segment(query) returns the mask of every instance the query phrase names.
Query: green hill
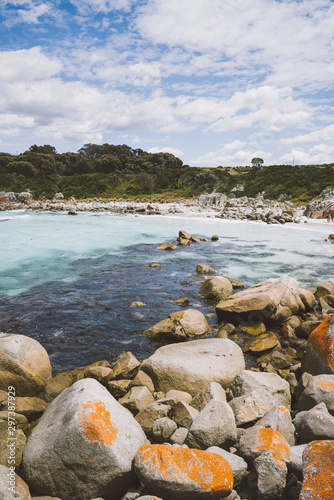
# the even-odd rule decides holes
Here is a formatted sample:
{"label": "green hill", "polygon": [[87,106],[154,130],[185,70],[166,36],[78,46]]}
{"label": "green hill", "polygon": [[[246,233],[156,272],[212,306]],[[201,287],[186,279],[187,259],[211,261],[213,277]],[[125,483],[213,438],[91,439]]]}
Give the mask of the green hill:
{"label": "green hill", "polygon": [[242,185],[245,190],[236,192],[236,196],[246,196],[253,197],[259,192],[265,191],[265,198],[276,199],[283,194],[289,196],[292,201],[303,203],[310,201],[328,186],[334,186],[334,164],[293,166],[289,165],[279,165],[255,167],[229,167],[203,168],[184,165],[180,159],[169,153],[150,153],[124,145],[104,145],[87,144],[76,153],[69,152],[60,154],[51,146],[32,146],[28,151],[16,156],[0,152],[0,191],[22,192],[28,189],[32,192],[35,198],[52,198],[56,192],[62,192],[66,199],[73,197],[79,199],[96,198],[152,198],[164,200],[175,198],[191,198],[214,191],[228,194],[235,186]]}

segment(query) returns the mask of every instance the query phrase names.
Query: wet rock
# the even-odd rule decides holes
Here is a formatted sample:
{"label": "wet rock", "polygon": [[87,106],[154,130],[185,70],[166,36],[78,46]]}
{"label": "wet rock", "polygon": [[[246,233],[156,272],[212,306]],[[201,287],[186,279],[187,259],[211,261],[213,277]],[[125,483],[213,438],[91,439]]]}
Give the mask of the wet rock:
{"label": "wet rock", "polygon": [[15,396],[39,396],[47,381],[52,375],[52,371],[50,361],[46,351],[39,342],[31,338],[21,335],[0,333],[0,389],[7,391],[10,386],[15,387]]}
{"label": "wet rock", "polygon": [[334,493],[334,440],[329,441],[315,441],[307,445],[303,454],[303,482],[300,494],[300,500],[332,500]]}
{"label": "wet rock", "polygon": [[244,352],[248,351],[255,352],[261,352],[276,347],[279,343],[277,336],[272,332],[262,334],[258,336],[253,340],[247,343],[244,349]]}
{"label": "wet rock", "polygon": [[218,241],[219,240],[219,236],[217,235],[213,235],[211,238],[212,241]]}
{"label": "wet rock", "polygon": [[306,387],[302,393],[298,402],[298,411],[305,411],[309,410],[318,404],[323,402],[326,406],[327,410],[334,416],[334,375],[317,375],[309,378],[308,382]]}
{"label": "wet rock", "polygon": [[262,356],[257,359],[257,363],[260,367],[262,363],[271,365],[272,366],[277,370],[282,369],[286,369],[290,367],[293,362],[293,359],[289,356],[283,353],[281,350],[280,345],[279,348],[275,349],[271,352]]}
{"label": "wet rock", "polygon": [[197,265],[196,270],[198,274],[216,274],[217,272],[217,271],[213,269],[208,265],[204,263],[201,263]]}
{"label": "wet rock", "polygon": [[228,338],[228,336],[236,332],[236,327],[231,323],[223,323],[219,328],[217,334],[216,332],[216,337],[219,338]]}
{"label": "wet rock", "polygon": [[252,322],[267,321],[269,320],[274,322],[281,323],[285,321],[294,315],[304,312],[305,308],[301,298],[297,281],[293,278],[285,276],[281,278],[270,279],[245,290],[238,292],[231,297],[217,304],[216,309],[218,319],[233,322],[244,319],[248,323]]}
{"label": "wet rock", "polygon": [[177,247],[174,243],[170,242],[165,243],[157,247],[158,250],[162,250],[169,251],[175,250]]}
{"label": "wet rock", "polygon": [[244,288],[247,286],[244,283],[238,280],[231,278],[227,277],[231,283],[234,290],[235,289]]}
{"label": "wet rock", "polygon": [[315,440],[330,439],[334,439],[334,418],[327,410],[325,403],[320,403],[311,409],[311,410],[299,412],[293,420],[300,443],[308,443]]}
{"label": "wet rock", "polygon": [[198,415],[191,426],[187,437],[186,444],[193,448],[205,449],[210,446],[214,446],[225,447],[233,445],[237,439],[237,433],[235,420],[232,410],[226,402],[215,400],[211,400]]}
{"label": "wet rock", "polygon": [[171,302],[178,304],[176,305],[185,306],[189,305],[190,301],[190,299],[186,298],[179,298],[181,299],[177,299]]}
{"label": "wet rock", "polygon": [[135,456],[134,465],[135,472],[140,480],[152,494],[161,496],[165,500],[183,500],[187,498],[198,499],[204,499],[220,500],[230,494],[233,488],[233,474],[230,466],[224,458],[206,451],[185,449],[164,445],[148,445],[142,447]]}
{"label": "wet rock", "polygon": [[231,283],[228,279],[221,276],[215,276],[204,281],[200,288],[199,293],[200,296],[208,300],[217,300],[215,301],[223,300],[233,294],[233,288]]}
{"label": "wet rock", "polygon": [[197,393],[190,402],[191,406],[200,411],[212,400],[218,400],[226,402],[226,392],[220,384],[216,382],[212,382],[207,385],[204,389]]}
{"label": "wet rock", "polygon": [[239,346],[229,339],[204,339],[179,344],[173,344],[162,347],[156,350],[154,354],[143,362],[142,368],[153,380],[156,390],[160,390],[166,393],[171,389],[176,389],[188,392],[194,396],[211,382],[217,382],[225,388],[229,386],[237,374],[244,369],[245,365],[243,354]]}
{"label": "wet rock", "polygon": [[265,324],[261,322],[262,323],[260,323],[253,325],[243,325],[241,326],[241,330],[245,333],[249,335],[257,336],[258,335],[263,334],[266,332],[266,328]]}
{"label": "wet rock", "polygon": [[180,339],[185,339],[188,337],[200,336],[208,333],[211,331],[204,315],[200,311],[193,309],[188,309],[181,311],[171,313],[168,318],[159,322],[143,332],[144,335],[153,339],[173,337]]}
{"label": "wet rock", "polygon": [[150,266],[148,267],[154,268],[163,267],[162,264],[158,263],[152,263],[148,265]]}
{"label": "wet rock", "polygon": [[75,498],[94,498],[107,495],[111,500],[119,498],[127,489],[132,479],[132,460],[138,449],[147,442],[144,432],[128,411],[118,404],[103,386],[93,379],[85,379],[76,383],[67,389],[50,404],[31,435],[24,450],[23,461],[24,472],[31,487],[37,491],[53,496],[60,496],[64,500]]}
{"label": "wet rock", "polygon": [[302,364],[302,370],[314,375],[325,374],[334,374],[334,316],[329,316],[323,320],[319,326],[312,331],[307,340],[306,350]]}

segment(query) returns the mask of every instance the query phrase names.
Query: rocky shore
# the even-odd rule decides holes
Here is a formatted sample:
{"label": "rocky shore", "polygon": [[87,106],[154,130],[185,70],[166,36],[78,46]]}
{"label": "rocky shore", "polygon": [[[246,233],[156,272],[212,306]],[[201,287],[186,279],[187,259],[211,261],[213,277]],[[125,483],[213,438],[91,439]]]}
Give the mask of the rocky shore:
{"label": "rocky shore", "polygon": [[97,212],[107,212],[115,214],[150,215],[178,215],[214,217],[232,220],[245,220],[262,221],[268,224],[283,224],[290,222],[298,223],[306,220],[304,213],[305,207],[294,207],[291,202],[274,201],[265,199],[260,195],[255,198],[242,197],[238,198],[215,194],[211,195],[201,195],[197,201],[181,201],[166,203],[160,203],[119,200],[86,200],[82,201],[73,199],[69,201],[64,201],[61,193],[57,193],[54,199],[45,201],[33,200],[32,195],[28,193],[0,193],[0,211],[12,210],[65,212],[72,216],[84,211]]}
{"label": "rocky shore", "polygon": [[[106,359],[53,377],[49,356],[41,344],[27,336],[0,333],[0,497],[6,500],[38,498],[42,500],[194,500],[198,499],[259,500],[328,500],[334,498],[334,285],[331,281],[319,283],[314,289],[302,289],[295,279],[288,276],[268,280],[249,288],[231,277],[217,276],[216,271],[204,264],[198,264],[199,295],[215,305],[218,324],[214,339],[205,315],[195,309],[177,310],[142,333],[164,344],[141,363],[132,352],[126,352],[112,366]],[[195,243],[197,238],[181,230],[178,241],[179,245]]]}

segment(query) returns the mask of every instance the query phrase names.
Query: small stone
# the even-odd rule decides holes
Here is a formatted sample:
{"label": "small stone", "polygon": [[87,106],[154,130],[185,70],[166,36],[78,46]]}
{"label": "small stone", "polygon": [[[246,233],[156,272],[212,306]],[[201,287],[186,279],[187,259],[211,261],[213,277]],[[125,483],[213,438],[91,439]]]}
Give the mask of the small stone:
{"label": "small stone", "polygon": [[147,435],[151,435],[154,423],[157,419],[169,416],[171,410],[171,406],[167,404],[161,403],[156,401],[148,406],[142,410],[135,416],[135,420],[140,424],[144,431]]}
{"label": "small stone", "polygon": [[281,498],[286,486],[287,471],[288,472],[286,464],[282,461],[278,460],[269,452],[265,452],[259,456],[254,460],[254,466],[257,473],[258,500],[271,500],[275,498]]}
{"label": "small stone", "polygon": [[[48,405],[45,401],[39,398],[35,397],[15,397],[15,410],[16,412],[25,416],[29,422],[31,422],[41,417]],[[8,401],[4,401],[0,406],[0,409],[3,411],[8,408]]]}
{"label": "small stone", "polygon": [[212,382],[207,385],[204,389],[195,395],[191,401],[190,405],[196,409],[196,410],[201,411],[206,405],[206,404],[212,400],[218,400],[226,402],[226,393],[222,386],[216,382]]}
{"label": "small stone", "polygon": [[145,408],[150,404],[154,402],[154,399],[152,394],[147,387],[143,386],[137,387],[132,387],[128,393],[122,398],[117,401],[123,406],[128,409],[135,415],[141,410]]}
{"label": "small stone", "polygon": [[124,397],[130,389],[132,385],[133,381],[125,379],[126,380],[113,380],[108,383],[107,388],[112,396],[113,396],[117,399]]}
{"label": "small stone", "polygon": [[141,370],[139,370],[137,374],[133,380],[131,387],[138,386],[143,386],[147,387],[150,391],[152,394],[154,391],[154,385],[152,380],[151,377]]}
{"label": "small stone", "polygon": [[255,338],[255,339],[245,345],[244,351],[259,352],[274,348],[275,347],[279,344],[279,342],[275,334],[271,332],[259,335]]}
{"label": "small stone", "polygon": [[200,296],[208,300],[217,300],[215,301],[223,300],[229,296],[233,294],[233,288],[231,282],[226,278],[219,276],[215,276],[204,281],[200,288],[199,293]]}
{"label": "small stone", "polygon": [[197,265],[196,270],[198,274],[216,274],[217,272],[217,271],[213,269],[208,265],[204,263],[201,263]]}
{"label": "small stone", "polygon": [[174,243],[170,242],[165,243],[157,247],[158,250],[162,250],[169,251],[175,250],[177,247]]}
{"label": "small stone", "polygon": [[182,401],[186,403],[186,404],[190,404],[192,397],[188,392],[175,390],[171,390],[166,393],[166,398],[169,398],[174,399],[177,401]]}
{"label": "small stone", "polygon": [[172,416],[173,420],[180,426],[185,427],[189,429],[198,415],[199,414],[198,410],[187,404],[183,401],[177,401],[173,409]]}
{"label": "small stone", "polygon": [[266,332],[266,328],[263,322],[258,324],[253,326],[242,326],[241,329],[244,333],[246,333],[250,335],[258,335],[262,334]]}
{"label": "small stone", "polygon": [[173,444],[183,445],[187,437],[188,433],[188,429],[184,427],[180,427],[175,430],[175,431],[170,437],[170,442]]}
{"label": "small stone", "polygon": [[146,303],[139,301],[135,301],[133,302],[132,302],[130,307],[143,307],[147,305]]}
{"label": "small stone", "polygon": [[167,417],[163,417],[163,418],[158,419],[154,422],[152,430],[152,435],[154,439],[160,442],[164,442],[169,440],[169,439],[176,430],[177,428],[177,424],[171,419]]}
{"label": "small stone", "polygon": [[217,235],[212,235],[211,240],[214,241],[218,241],[219,240],[219,236]]}
{"label": "small stone", "polygon": [[126,352],[112,367],[113,372],[113,376],[116,380],[119,379],[129,379],[135,377],[135,376],[139,370],[141,364],[134,355],[130,352]]}
{"label": "small stone", "polygon": [[177,299],[171,302],[178,304],[176,305],[185,306],[189,305],[190,301],[190,299],[186,298],[179,298],[181,299]]}
{"label": "small stone", "polygon": [[163,267],[163,265],[159,263],[152,263],[148,265],[150,266],[148,267],[154,268]]}
{"label": "small stone", "polygon": [[99,382],[103,385],[107,385],[108,382],[113,378],[114,374],[112,369],[107,367],[99,366],[90,366],[85,370],[84,375],[85,378],[93,378]]}

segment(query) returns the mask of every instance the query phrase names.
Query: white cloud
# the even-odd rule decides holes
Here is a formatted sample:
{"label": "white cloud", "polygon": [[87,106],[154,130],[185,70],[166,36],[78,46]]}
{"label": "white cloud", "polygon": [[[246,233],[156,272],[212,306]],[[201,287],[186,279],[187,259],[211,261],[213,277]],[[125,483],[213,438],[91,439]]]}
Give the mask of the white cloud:
{"label": "white cloud", "polygon": [[212,167],[220,165],[223,166],[246,166],[251,164],[251,159],[254,157],[259,157],[269,161],[271,155],[261,150],[249,149],[249,144],[240,140],[236,140],[227,144],[222,148],[217,151],[214,151],[190,160],[192,165]]}
{"label": "white cloud", "polygon": [[62,65],[60,61],[54,58],[51,58],[43,54],[41,47],[32,47],[34,48],[15,51],[6,51],[0,52],[0,65],[1,69],[0,76],[0,82],[14,83],[20,81],[28,81],[43,78],[47,78],[55,75],[61,71]]}
{"label": "white cloud", "polygon": [[87,15],[91,12],[98,13],[108,13],[117,10],[121,10],[128,11],[135,2],[137,0],[69,0],[78,10],[79,14],[83,15]]}
{"label": "white cloud", "polygon": [[286,144],[290,144],[310,142],[315,142],[334,143],[334,125],[330,125],[325,127],[311,132],[307,134],[303,134],[292,138],[285,138],[282,142]]}
{"label": "white cloud", "polygon": [[170,153],[177,157],[180,157],[184,155],[184,152],[181,150],[177,148],[169,147],[151,147],[153,148],[149,148],[148,151],[150,153]]}

